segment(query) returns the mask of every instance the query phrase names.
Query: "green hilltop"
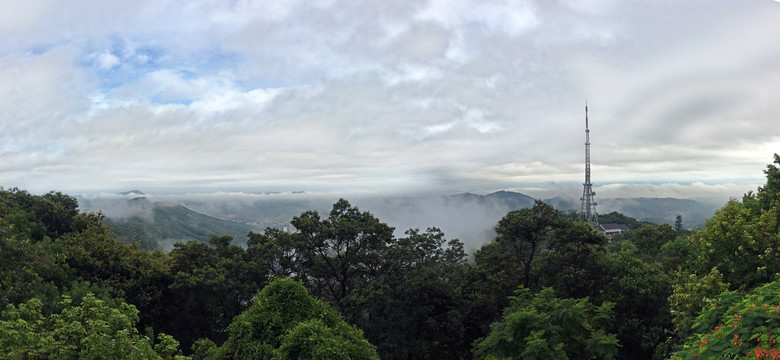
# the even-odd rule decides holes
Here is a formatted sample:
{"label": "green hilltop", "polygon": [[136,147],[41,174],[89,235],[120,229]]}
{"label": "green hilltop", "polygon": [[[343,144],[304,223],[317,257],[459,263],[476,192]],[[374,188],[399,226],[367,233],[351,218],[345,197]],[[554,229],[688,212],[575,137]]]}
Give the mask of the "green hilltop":
{"label": "green hilltop", "polygon": [[124,218],[109,218],[103,219],[114,236],[126,242],[138,241],[142,248],[152,249],[158,246],[169,248],[176,242],[186,242],[191,240],[206,241],[214,235],[232,235],[236,244],[245,244],[247,234],[254,229],[246,224],[216,218],[193,211],[177,203],[163,202],[152,202],[145,198],[136,198],[128,201],[129,205],[141,211],[134,215]]}

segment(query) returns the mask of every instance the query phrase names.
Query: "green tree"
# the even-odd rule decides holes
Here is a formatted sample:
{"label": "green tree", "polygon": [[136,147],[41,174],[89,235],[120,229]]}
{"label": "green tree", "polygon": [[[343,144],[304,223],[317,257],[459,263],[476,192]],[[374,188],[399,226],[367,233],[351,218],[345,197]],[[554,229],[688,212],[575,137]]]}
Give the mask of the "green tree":
{"label": "green tree", "polygon": [[684,230],[683,225],[683,220],[682,215],[678,213],[676,217],[674,228],[678,236],[682,235]]}
{"label": "green tree", "polygon": [[172,280],[170,255],[159,251],[147,251],[139,249],[134,245],[124,243],[112,237],[110,231],[102,224],[90,224],[83,230],[66,234],[56,243],[64,249],[65,261],[77,280],[85,281],[111,289],[112,296],[124,299],[141,310],[140,326],[164,327],[176,313],[169,307],[170,287]]}
{"label": "green tree", "polygon": [[694,265],[697,260],[697,253],[690,241],[689,237],[685,236],[678,236],[678,237],[661,246],[660,258],[664,268],[667,272],[672,272],[678,269],[691,269],[695,267]]}
{"label": "green tree", "polygon": [[261,291],[252,306],[236,317],[229,327],[229,338],[224,344],[210,353],[209,357],[217,359],[378,359],[373,346],[363,338],[361,331],[347,324],[333,308],[310,296],[302,284],[287,278],[280,278],[270,283]]}
{"label": "green tree", "polygon": [[561,216],[552,206],[537,199],[532,207],[511,211],[498,222],[495,229],[497,235],[496,242],[512,252],[516,261],[522,265],[523,275],[523,285],[528,288],[531,283],[531,271],[534,259],[545,243],[550,241],[550,235],[554,227]]}
{"label": "green tree", "polygon": [[154,345],[149,338],[140,335],[135,327],[138,321],[138,312],[134,306],[121,302],[117,308],[110,307],[103,301],[89,294],[77,306],[67,297],[62,301],[63,311],[46,317],[42,312],[42,302],[37,299],[32,299],[18,306],[8,305],[0,317],[0,349],[3,349],[3,358],[12,359],[181,359],[187,359],[178,354],[178,341],[164,334],[158,334],[158,344]]}
{"label": "green tree", "polygon": [[366,342],[355,344],[351,343],[351,339],[347,339],[332,328],[324,324],[323,320],[313,319],[299,323],[294,327],[282,338],[281,344],[272,358],[282,360],[293,359],[332,360],[341,359],[345,360],[358,359],[379,359]]}
{"label": "green tree", "polygon": [[44,239],[46,230],[42,223],[38,220],[33,212],[22,209],[18,204],[12,203],[6,203],[0,210],[0,226],[2,226],[4,234],[8,235],[14,235],[19,238],[34,241],[40,241]]}
{"label": "green tree", "polygon": [[[40,298],[47,306],[56,301],[59,294],[57,284],[65,282],[69,277],[61,251],[49,240],[34,241],[29,238],[29,234],[26,229],[14,226],[14,224],[6,222],[7,218],[0,218],[0,307],[4,307],[9,304],[18,304],[33,298]],[[12,219],[11,222],[17,221],[20,219]]]}
{"label": "green tree", "polygon": [[[36,218],[45,229],[45,235],[51,239],[55,239],[67,233],[80,230],[83,224],[76,220],[76,216],[79,214],[78,207],[78,202],[74,197],[53,191],[41,196],[33,195],[26,191],[15,188],[7,190],[0,188],[0,216],[4,207],[13,204],[12,206],[17,206],[23,210],[34,213]],[[33,238],[33,240],[40,240],[43,238]]]}
{"label": "green tree", "polygon": [[395,240],[383,254],[382,276],[353,294],[360,297],[356,302],[362,304],[361,315],[354,318],[354,323],[365,331],[367,338],[378,347],[378,351],[382,358],[406,359],[411,358],[455,358],[469,350],[470,341],[464,338],[462,319],[463,296],[461,290],[467,268],[462,243],[455,239],[447,241],[438,228],[429,228],[424,232],[414,229],[408,230],[405,237]]}
{"label": "green tree", "polygon": [[492,331],[487,337],[475,343],[474,351],[475,359],[613,359],[617,356],[619,344],[615,334],[608,333],[612,316],[611,309],[613,304],[607,302],[597,307],[586,299],[558,299],[551,288],[543,288],[537,295],[520,286],[510,301],[510,305],[505,309],[502,320],[491,325]]}
{"label": "green tree", "polygon": [[692,329],[695,334],[689,338],[683,350],[676,353],[674,359],[722,359],[726,358],[739,359],[747,359],[778,358],[780,335],[780,281],[776,280],[757,288],[745,295],[741,295],[735,291],[726,291],[717,296],[698,315]]}
{"label": "green tree", "polygon": [[566,297],[577,297],[594,296],[602,293],[604,284],[604,246],[606,239],[574,216],[564,215],[543,202],[537,202],[533,208],[510,212],[499,223],[496,228],[499,235],[495,241],[484,245],[474,253],[474,267],[467,272],[463,291],[466,303],[464,307],[464,331],[467,338],[485,337],[490,325],[508,304],[508,297],[518,285],[524,285],[527,279],[532,288],[538,286],[550,286]]}
{"label": "green tree", "polygon": [[764,186],[759,187],[756,194],[749,192],[743,196],[742,202],[732,199],[722,208],[718,210],[713,218],[707,221],[705,229],[691,235],[691,243],[698,256],[695,272],[701,274],[715,267],[723,274],[724,281],[729,283],[733,289],[748,290],[772,280],[773,275],[780,272],[780,252],[778,230],[780,223],[780,170],[776,164],[780,164],[780,156],[774,155],[775,165],[770,163],[764,172],[767,180]]}
{"label": "green tree", "polygon": [[523,271],[520,263],[514,260],[514,256],[503,246],[494,241],[485,244],[474,253],[474,266],[467,269],[462,292],[464,296],[465,305],[463,309],[464,316],[463,325],[466,338],[473,339],[484,337],[490,332],[490,324],[498,320],[501,316],[501,312],[509,303],[509,298],[517,287],[522,284],[522,277]]}
{"label": "green tree", "polygon": [[172,280],[169,286],[170,294],[164,308],[169,312],[178,314],[162,325],[161,329],[172,334],[188,349],[198,338],[208,338],[214,341],[223,342],[226,338],[225,330],[233,318],[250,306],[253,298],[267,282],[267,270],[257,266],[252,260],[248,251],[236,245],[231,245],[232,240],[231,236],[215,236],[207,243],[192,241],[185,244],[176,243],[170,252]]}
{"label": "green tree", "polygon": [[609,301],[615,304],[614,310],[615,326],[611,331],[617,334],[622,346],[617,359],[652,359],[657,347],[667,339],[667,330],[672,328],[668,299],[671,294],[671,281],[659,263],[645,263],[634,245],[630,242],[623,242],[618,252],[608,253],[604,258],[604,268],[602,293],[594,301]]}
{"label": "green tree", "polygon": [[430,228],[423,232],[416,229],[408,230],[404,238],[394,238],[392,228],[381,222],[368,212],[362,212],[342,199],[335,204],[328,218],[322,219],[316,211],[307,211],[291,221],[299,232],[290,234],[268,228],[264,234],[250,233],[247,251],[260,269],[266,269],[275,276],[293,276],[300,279],[312,289],[312,294],[336,307],[345,318],[365,331],[366,338],[376,345],[383,358],[406,358],[413,357],[430,358],[453,357],[468,351],[471,338],[464,338],[461,308],[463,304],[462,286],[468,269],[462,243],[457,240],[448,240],[438,228]]}
{"label": "green tree", "polygon": [[296,273],[296,247],[298,238],[294,235],[275,228],[267,228],[264,233],[249,232],[247,243],[247,252],[252,260],[258,267],[262,268],[269,274],[276,276],[289,277]]}
{"label": "green tree", "polygon": [[684,339],[692,335],[691,330],[695,319],[706,306],[712,303],[713,299],[724,291],[728,290],[728,285],[722,281],[723,276],[715,267],[709,273],[703,276],[698,276],[694,274],[689,274],[681,271],[677,273],[678,281],[673,287],[673,291],[669,298],[670,307],[673,318],[674,330],[679,338]]}
{"label": "green tree", "polygon": [[667,224],[654,225],[644,224],[640,228],[633,230],[631,240],[635,245],[646,261],[657,261],[660,254],[662,246],[668,242],[673,240],[676,238],[677,234],[671,226]]}
{"label": "green tree", "polygon": [[776,213],[780,199],[780,168],[777,166],[780,165],[780,156],[776,152],[774,155],[774,164],[768,164],[766,169],[764,172],[767,180],[764,186],[759,187],[756,196],[761,207],[764,211],[768,211],[774,208]]}
{"label": "green tree", "polygon": [[369,212],[362,212],[344,199],[340,199],[334,205],[327,219],[322,219],[316,211],[307,211],[293,219],[291,223],[298,231],[294,236],[296,264],[295,272],[304,279],[315,295],[328,301],[335,306],[349,319],[353,318],[358,311],[348,298],[351,292],[358,287],[363,287],[378,277],[382,256],[387,247],[393,240],[393,228],[381,222]]}
{"label": "green tree", "polygon": [[67,256],[61,242],[52,240],[52,236],[66,236],[89,225],[99,225],[102,215],[93,213],[79,213],[76,209],[78,205],[74,198],[54,192],[41,196],[32,195],[25,191],[14,189],[7,191],[0,188],[0,308],[4,308],[7,304],[19,304],[36,297],[42,301],[44,314],[57,310],[60,294],[72,291],[73,272],[65,262]]}
{"label": "green tree", "polygon": [[696,272],[702,274],[715,267],[723,274],[724,281],[731,284],[732,288],[751,289],[772,279],[773,274],[780,272],[780,250],[777,245],[780,240],[776,231],[778,219],[773,212],[763,211],[757,214],[751,210],[753,198],[749,195],[745,198],[746,205],[732,199],[722,208],[718,210],[713,218],[707,221],[705,229],[691,235],[691,243],[698,255]]}
{"label": "green tree", "polygon": [[78,202],[74,197],[57,192],[52,191],[42,196],[36,204],[35,209],[36,215],[42,222],[47,230],[47,234],[50,238],[55,239],[67,233],[80,230],[73,226],[77,224],[74,219],[78,213]]}
{"label": "green tree", "polygon": [[606,254],[606,237],[598,233],[588,224],[578,220],[567,220],[561,222],[554,230],[555,234],[542,253],[535,267],[539,277],[539,285],[553,288],[560,296],[568,298],[597,297],[603,290],[603,276],[606,271],[603,258]]}

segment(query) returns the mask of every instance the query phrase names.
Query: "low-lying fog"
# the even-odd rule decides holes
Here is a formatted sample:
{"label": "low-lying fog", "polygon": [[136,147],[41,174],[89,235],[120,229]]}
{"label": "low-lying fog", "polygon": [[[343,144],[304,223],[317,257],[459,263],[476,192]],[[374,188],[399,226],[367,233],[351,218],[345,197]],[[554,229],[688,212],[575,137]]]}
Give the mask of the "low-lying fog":
{"label": "low-lying fog", "polygon": [[[485,196],[469,194],[447,195],[416,195],[378,196],[358,193],[350,194],[312,193],[308,192],[259,194],[232,192],[219,192],[207,194],[146,194],[140,193],[83,195],[78,197],[82,210],[101,211],[109,218],[123,220],[137,215],[151,221],[154,206],[174,206],[180,204],[194,211],[217,218],[249,224],[258,229],[286,226],[293,217],[308,209],[317,210],[323,217],[327,216],[333,204],[339,197],[343,197],[362,210],[371,212],[380,220],[394,227],[399,238],[409,228],[439,227],[449,238],[457,238],[463,241],[467,250],[474,250],[494,237],[493,228],[499,219],[512,209],[531,205],[534,198],[540,198],[563,210],[579,208],[578,188],[570,185],[566,190],[555,192],[544,189],[527,188]],[[737,197],[738,191],[745,187],[729,186],[685,185],[643,185],[603,186],[597,189],[598,212],[602,214],[617,211],[640,220],[673,223],[677,213],[682,214],[685,227],[703,226],[706,219],[730,197]],[[664,193],[678,196],[660,198]],[[531,195],[526,197],[517,193]]]}

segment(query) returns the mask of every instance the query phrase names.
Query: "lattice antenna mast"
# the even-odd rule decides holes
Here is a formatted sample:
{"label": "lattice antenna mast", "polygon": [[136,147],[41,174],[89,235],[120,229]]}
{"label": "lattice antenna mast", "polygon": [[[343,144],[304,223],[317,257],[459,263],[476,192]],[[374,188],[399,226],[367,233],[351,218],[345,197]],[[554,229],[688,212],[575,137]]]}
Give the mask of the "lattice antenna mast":
{"label": "lattice antenna mast", "polygon": [[594,226],[599,224],[598,222],[596,210],[595,193],[592,188],[590,173],[590,148],[588,120],[588,110],[587,103],[586,101],[585,114],[586,127],[585,132],[586,136],[585,149],[585,180],[582,199],[581,197],[581,215],[585,220],[585,221]]}

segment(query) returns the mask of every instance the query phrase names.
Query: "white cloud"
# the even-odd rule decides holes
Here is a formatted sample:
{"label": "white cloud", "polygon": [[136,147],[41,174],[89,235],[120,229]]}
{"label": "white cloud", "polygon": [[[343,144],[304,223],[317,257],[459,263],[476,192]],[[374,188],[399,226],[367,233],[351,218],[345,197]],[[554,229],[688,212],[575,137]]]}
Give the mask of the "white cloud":
{"label": "white cloud", "polygon": [[0,120],[0,152],[3,174],[0,180],[0,187],[7,181],[24,184],[29,176],[30,169],[41,167],[51,170],[67,168],[63,158],[65,150],[63,142],[54,135],[59,128],[73,126],[78,114],[88,109],[89,104],[84,95],[92,89],[93,78],[78,69],[70,69],[70,64],[74,58],[74,52],[67,48],[56,48],[42,55],[0,58],[0,77],[5,79],[0,85],[0,106],[3,110]]}
{"label": "white cloud", "polygon": [[0,39],[8,38],[12,38],[24,32],[29,31],[39,26],[41,22],[45,22],[45,18],[51,11],[54,1],[48,0],[6,0],[3,5],[4,11],[0,12]]}
{"label": "white cloud", "polygon": [[95,62],[97,66],[101,69],[106,70],[113,68],[121,63],[119,58],[107,51],[95,56]]}
{"label": "white cloud", "polygon": [[779,111],[772,96],[780,91],[779,51],[775,45],[777,5],[770,3],[733,4],[723,1],[710,7],[673,1],[626,3],[611,0],[544,2],[518,1],[343,2],[335,0],[316,2],[138,2],[131,5],[19,3],[20,18],[0,26],[0,39],[13,39],[0,48],[0,94],[3,170],[0,185],[84,190],[147,186],[209,188],[348,189],[426,188],[440,190],[491,188],[581,180],[583,155],[582,107],[586,98],[590,104],[594,180],[603,183],[757,183],[780,138],[774,119]]}
{"label": "white cloud", "polygon": [[450,28],[458,28],[471,23],[476,23],[481,26],[502,31],[512,36],[519,35],[537,26],[539,21],[529,1],[519,0],[493,1],[483,1],[479,2],[435,0],[428,2],[428,6],[417,14],[417,18],[435,20]]}

